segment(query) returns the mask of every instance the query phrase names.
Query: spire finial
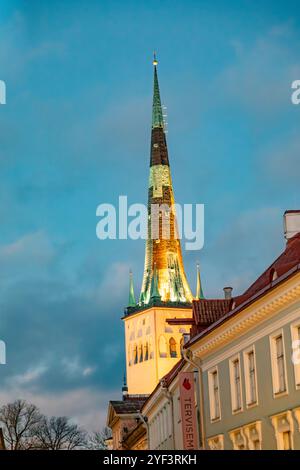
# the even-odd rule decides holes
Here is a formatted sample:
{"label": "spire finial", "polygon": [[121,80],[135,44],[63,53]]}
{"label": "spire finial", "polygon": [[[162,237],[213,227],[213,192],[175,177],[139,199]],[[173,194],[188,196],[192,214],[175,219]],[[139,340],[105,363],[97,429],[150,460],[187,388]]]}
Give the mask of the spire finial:
{"label": "spire finial", "polygon": [[157,66],[158,63],[156,55],[156,51],[154,51],[153,56],[153,65],[156,66]]}

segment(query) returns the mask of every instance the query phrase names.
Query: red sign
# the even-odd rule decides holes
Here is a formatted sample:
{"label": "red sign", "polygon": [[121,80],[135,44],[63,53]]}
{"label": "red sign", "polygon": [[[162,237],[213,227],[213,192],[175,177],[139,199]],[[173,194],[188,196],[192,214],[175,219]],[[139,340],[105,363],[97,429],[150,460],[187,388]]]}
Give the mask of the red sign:
{"label": "red sign", "polygon": [[183,439],[184,450],[198,450],[197,437],[196,414],[195,403],[194,372],[180,372],[179,375],[180,392],[181,414],[182,427]]}

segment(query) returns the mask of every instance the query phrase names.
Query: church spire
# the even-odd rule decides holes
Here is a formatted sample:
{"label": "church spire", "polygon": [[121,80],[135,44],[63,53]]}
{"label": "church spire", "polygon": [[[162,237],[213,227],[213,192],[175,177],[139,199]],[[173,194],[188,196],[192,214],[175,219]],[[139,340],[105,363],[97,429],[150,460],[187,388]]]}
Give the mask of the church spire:
{"label": "church spire", "polygon": [[156,53],[154,52],[153,62],[154,68],[154,78],[153,95],[152,116],[152,129],[157,128],[164,128],[164,125],[162,109],[160,95],[158,79],[157,70],[157,66],[158,62],[156,57]]}
{"label": "church spire", "polygon": [[136,306],[135,294],[134,293],[133,276],[132,272],[130,269],[129,276],[130,277],[129,284],[129,296],[128,307],[132,307]]}
{"label": "church spire", "polygon": [[[168,151],[163,118],[157,70],[158,60],[154,54],[153,64],[154,71],[151,141],[150,156],[150,169],[148,195],[148,236],[146,242],[145,265],[142,288],[140,298],[140,304],[146,305],[160,298],[160,302],[174,302],[183,304],[190,303],[193,298],[185,275],[181,250],[180,241],[177,237],[177,224],[174,206],[175,202],[169,163]],[[163,236],[162,216],[157,221],[153,219],[152,209],[153,205],[157,207],[169,207],[168,216],[170,231],[168,239]],[[153,289],[155,285],[159,295],[153,296]],[[154,225],[158,234],[158,238],[152,233]],[[166,211],[160,216],[165,215]]]}
{"label": "church spire", "polygon": [[197,265],[197,277],[196,294],[196,300],[202,299],[204,298],[202,286],[201,279],[200,270],[200,266],[198,262]]}

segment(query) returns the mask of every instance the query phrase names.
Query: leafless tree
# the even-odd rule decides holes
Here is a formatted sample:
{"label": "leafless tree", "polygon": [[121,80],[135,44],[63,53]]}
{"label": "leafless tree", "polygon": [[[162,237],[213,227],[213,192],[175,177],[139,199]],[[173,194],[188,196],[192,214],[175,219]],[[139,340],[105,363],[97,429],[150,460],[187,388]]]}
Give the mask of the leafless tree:
{"label": "leafless tree", "polygon": [[106,427],[104,427],[100,432],[96,431],[89,435],[88,444],[87,448],[91,450],[106,450],[107,448],[106,440],[111,438],[112,434],[110,428]]}
{"label": "leafless tree", "polygon": [[75,424],[70,423],[68,417],[50,417],[52,418],[43,417],[42,421],[36,425],[35,434],[38,444],[39,449],[56,450],[72,450],[86,447],[86,433]]}
{"label": "leafless tree", "polygon": [[2,427],[4,439],[7,447],[11,450],[29,449],[35,446],[34,441],[35,430],[42,419],[42,416],[36,406],[23,400],[16,400],[15,402],[5,405],[0,408],[0,423]]}

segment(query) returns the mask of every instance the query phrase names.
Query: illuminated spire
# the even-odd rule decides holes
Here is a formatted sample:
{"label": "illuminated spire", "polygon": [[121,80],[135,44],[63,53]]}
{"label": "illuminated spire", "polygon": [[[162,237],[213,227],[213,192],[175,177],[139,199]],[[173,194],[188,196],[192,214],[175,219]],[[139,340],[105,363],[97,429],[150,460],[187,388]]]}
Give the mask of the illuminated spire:
{"label": "illuminated spire", "polygon": [[133,276],[131,269],[129,273],[130,278],[129,285],[129,296],[128,307],[132,307],[136,306],[135,294],[134,293]]}
{"label": "illuminated spire", "polygon": [[160,97],[159,84],[158,82],[157,67],[158,62],[156,58],[156,53],[154,52],[153,62],[154,68],[154,79],[153,96],[152,117],[152,129],[157,128],[164,128],[164,125],[162,109]]}
{"label": "illuminated spire", "polygon": [[198,262],[197,264],[197,277],[196,294],[196,300],[203,299],[204,297],[202,287],[200,272],[200,267]]}
{"label": "illuminated spire", "polygon": [[[139,303],[145,306],[159,298],[161,302],[172,302],[184,304],[190,304],[193,298],[185,275],[182,257],[180,242],[177,238],[175,204],[169,161],[166,137],[164,130],[164,125],[158,80],[157,67],[158,62],[155,53],[153,60],[154,72],[151,139],[150,158],[150,169],[148,195],[148,236],[146,242],[145,264],[142,288]],[[170,208],[169,215],[170,239],[164,238],[162,228],[162,216],[159,220],[158,236],[152,236],[153,225],[157,225],[155,220],[152,221],[153,214],[150,213],[153,205]]]}

